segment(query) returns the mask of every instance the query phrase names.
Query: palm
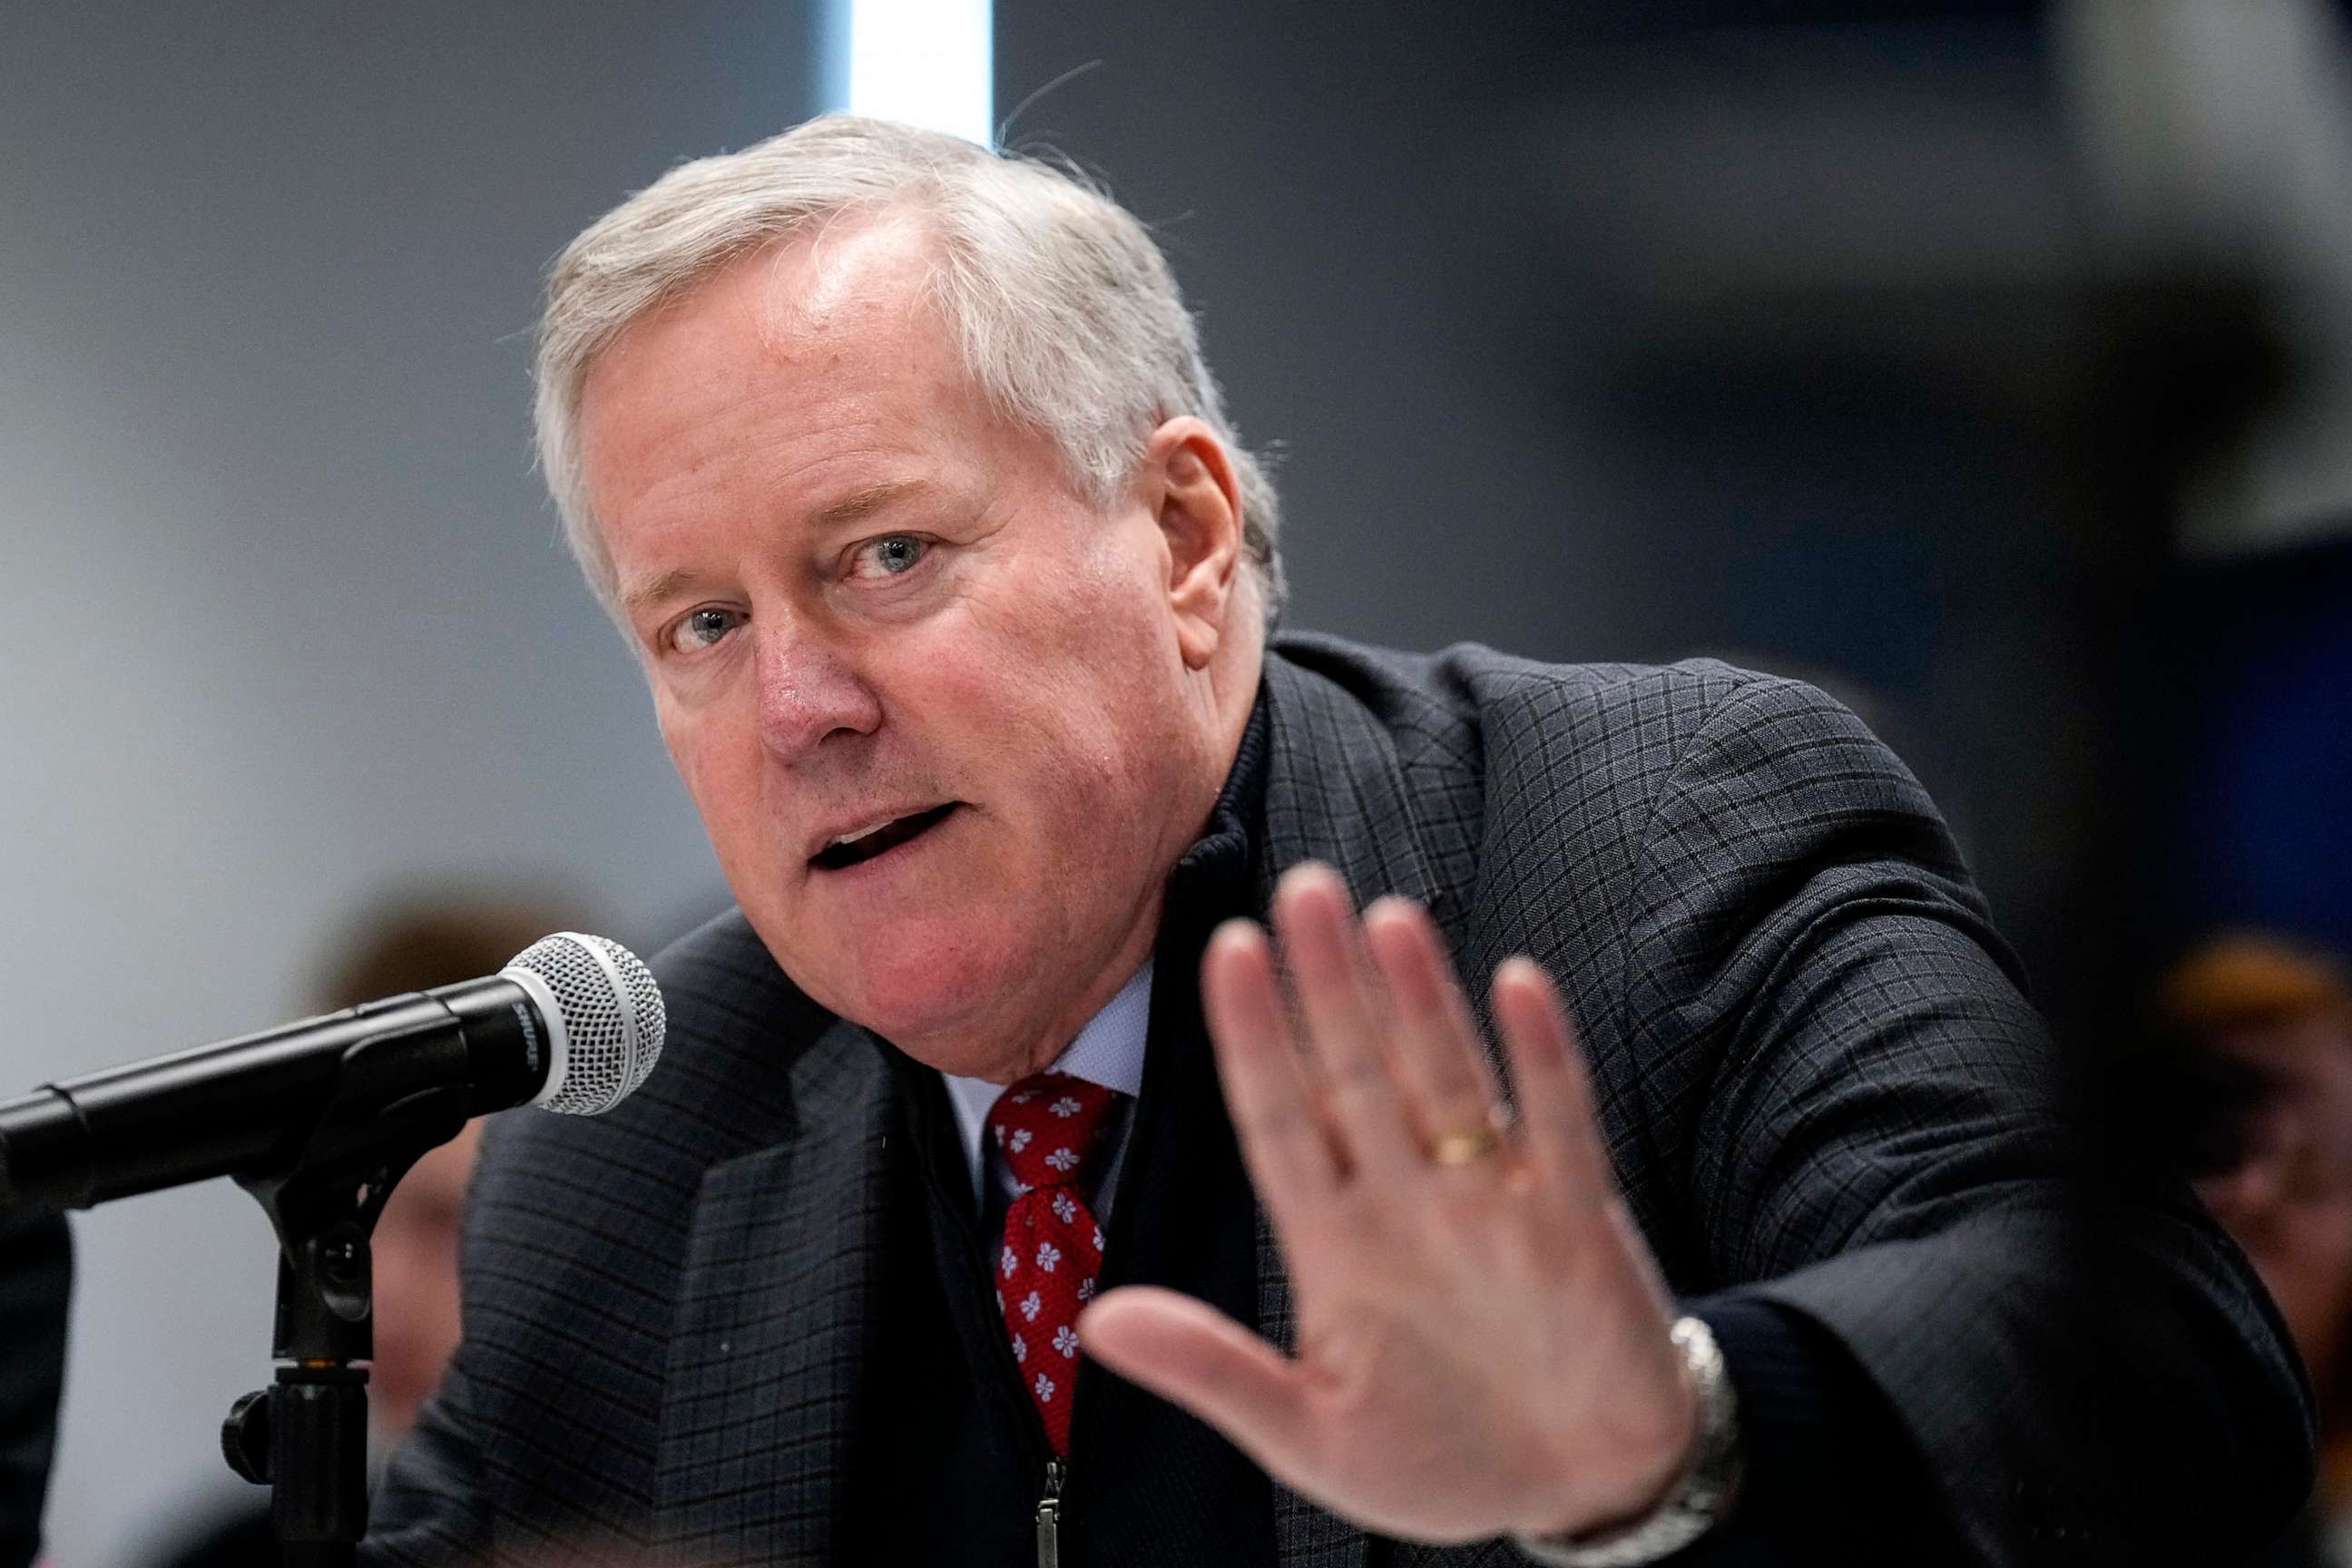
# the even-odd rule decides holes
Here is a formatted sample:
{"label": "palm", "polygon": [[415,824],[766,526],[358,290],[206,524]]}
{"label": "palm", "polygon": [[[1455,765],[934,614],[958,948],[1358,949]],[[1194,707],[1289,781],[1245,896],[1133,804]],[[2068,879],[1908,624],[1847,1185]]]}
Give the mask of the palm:
{"label": "palm", "polygon": [[1693,1415],[1653,1267],[1616,1202],[1568,1027],[1548,980],[1523,960],[1497,972],[1494,1002],[1518,1092],[1519,1125],[1488,1138],[1497,1092],[1437,935],[1418,908],[1386,900],[1358,927],[1337,878],[1317,867],[1286,877],[1275,913],[1299,1004],[1295,1032],[1283,1006],[1265,936],[1243,923],[1220,932],[1203,966],[1204,1001],[1244,1155],[1286,1257],[1299,1323],[1294,1359],[1196,1301],[1148,1287],[1111,1292],[1081,1322],[1091,1354],[1216,1425],[1286,1485],[1359,1523],[1392,1534],[1439,1542],[1595,1524],[1639,1510],[1674,1472],[1692,1438]]}

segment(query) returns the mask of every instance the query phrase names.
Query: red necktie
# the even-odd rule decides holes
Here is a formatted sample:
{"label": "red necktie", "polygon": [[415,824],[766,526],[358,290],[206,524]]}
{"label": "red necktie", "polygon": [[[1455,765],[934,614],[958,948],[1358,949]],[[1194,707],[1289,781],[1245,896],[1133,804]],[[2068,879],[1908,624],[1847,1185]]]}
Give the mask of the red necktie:
{"label": "red necktie", "polygon": [[1119,1095],[1101,1086],[1057,1072],[1021,1079],[1000,1097],[987,1118],[990,1133],[1014,1182],[1014,1196],[1007,1210],[995,1285],[1014,1359],[1056,1456],[1066,1458],[1079,1356],[1075,1318],[1095,1293],[1102,1259],[1104,1233],[1083,1195],[1096,1163],[1106,1117]]}

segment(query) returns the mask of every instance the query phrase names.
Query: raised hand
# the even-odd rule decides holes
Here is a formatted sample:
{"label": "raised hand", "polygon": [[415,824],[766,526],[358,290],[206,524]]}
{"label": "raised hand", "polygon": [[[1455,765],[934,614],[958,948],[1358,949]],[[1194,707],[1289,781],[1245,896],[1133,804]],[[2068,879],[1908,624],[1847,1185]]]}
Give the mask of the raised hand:
{"label": "raised hand", "polygon": [[1133,1286],[1103,1296],[1078,1322],[1091,1356],[1213,1424],[1284,1484],[1362,1526],[1392,1535],[1444,1543],[1506,1533],[1596,1530],[1643,1512],[1680,1475],[1697,1436],[1696,1394],[1669,1336],[1671,1314],[1653,1261],[1617,1197],[1571,1029],[1553,984],[1531,961],[1509,959],[1493,977],[1492,1005],[1517,1092],[1517,1118],[1508,1119],[1439,933],[1419,906],[1394,897],[1375,902],[1359,921],[1337,874],[1310,864],[1284,877],[1272,912],[1297,1008],[1286,1012],[1267,934],[1251,921],[1232,921],[1214,936],[1202,963],[1204,1008],[1239,1144],[1289,1269],[1299,1329],[1295,1359],[1203,1304],[1166,1289]]}

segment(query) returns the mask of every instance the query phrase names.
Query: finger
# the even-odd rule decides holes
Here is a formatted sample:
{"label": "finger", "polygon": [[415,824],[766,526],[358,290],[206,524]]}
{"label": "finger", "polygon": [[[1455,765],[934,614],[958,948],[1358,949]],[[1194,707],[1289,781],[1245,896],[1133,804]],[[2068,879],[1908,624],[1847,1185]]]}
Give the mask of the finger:
{"label": "finger", "polygon": [[1492,989],[1494,1011],[1517,1093],[1523,1152],[1535,1169],[1541,1188],[1563,1205],[1568,1215],[1588,1219],[1602,1215],[1615,1190],[1601,1137],[1589,1083],[1571,1023],[1550,979],[1528,958],[1513,956],[1497,968]]}
{"label": "finger", "polygon": [[1265,934],[1251,921],[1230,921],[1214,933],[1202,960],[1203,1016],[1211,1034],[1221,1085],[1244,1163],[1278,1236],[1289,1246],[1291,1238],[1314,1234],[1317,1211],[1337,1194],[1342,1175],[1285,1017]]}
{"label": "finger", "polygon": [[1392,1067],[1405,1089],[1414,1121],[1425,1144],[1447,1136],[1471,1134],[1490,1124],[1500,1113],[1500,1089],[1482,1046],[1475,1022],[1458,984],[1442,937],[1427,913],[1412,900],[1392,896],[1377,900],[1364,917],[1365,938],[1392,1005]]}
{"label": "finger", "polygon": [[1273,913],[1287,971],[1297,998],[1302,1026],[1331,1119],[1356,1169],[1391,1177],[1419,1163],[1419,1152],[1405,1121],[1404,1105],[1383,1044],[1384,1011],[1366,986],[1370,970],[1362,954],[1351,900],[1338,875],[1327,867],[1309,863],[1286,872],[1276,894]]}
{"label": "finger", "polygon": [[1108,1292],[1080,1315],[1077,1325],[1084,1351],[1110,1370],[1191,1412],[1217,1429],[1269,1470],[1295,1473],[1307,1450],[1310,1419],[1306,1373],[1264,1340],[1201,1301],[1164,1289],[1132,1285]]}

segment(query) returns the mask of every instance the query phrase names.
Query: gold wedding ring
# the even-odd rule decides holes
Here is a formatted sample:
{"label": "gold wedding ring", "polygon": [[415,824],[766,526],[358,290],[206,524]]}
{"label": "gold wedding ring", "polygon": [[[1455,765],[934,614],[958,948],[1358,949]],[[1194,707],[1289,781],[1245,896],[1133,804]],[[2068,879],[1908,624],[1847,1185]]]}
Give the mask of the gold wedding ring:
{"label": "gold wedding ring", "polygon": [[1435,1139],[1430,1147],[1429,1156],[1433,1163],[1443,1168],[1460,1168],[1474,1164],[1496,1152],[1502,1142],[1499,1130],[1490,1123],[1472,1131],[1449,1134]]}

